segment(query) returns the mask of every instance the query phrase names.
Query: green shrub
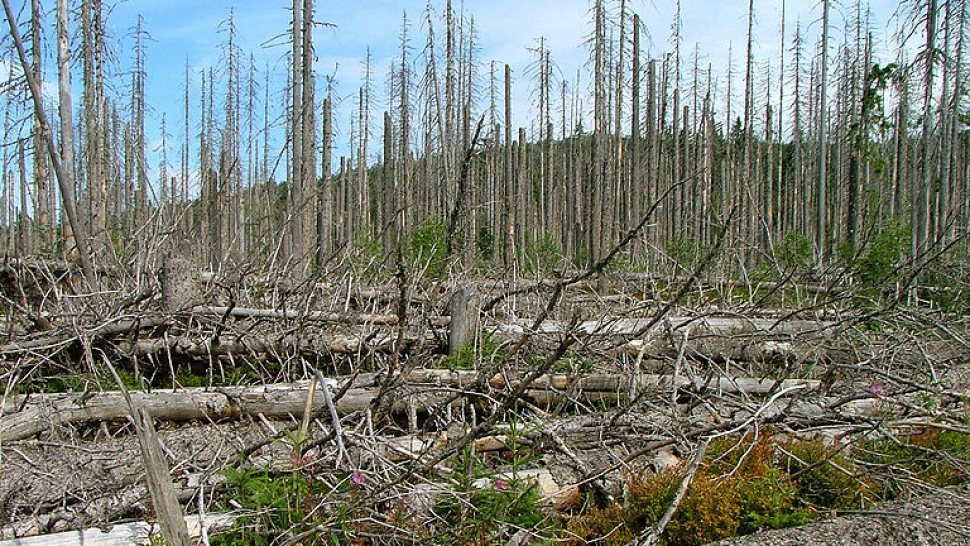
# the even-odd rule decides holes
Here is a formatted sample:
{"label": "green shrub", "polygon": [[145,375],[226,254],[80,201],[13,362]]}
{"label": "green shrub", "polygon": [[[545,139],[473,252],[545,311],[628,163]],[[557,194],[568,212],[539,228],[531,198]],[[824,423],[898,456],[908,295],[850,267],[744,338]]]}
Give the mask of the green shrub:
{"label": "green shrub", "polygon": [[460,347],[456,354],[452,355],[445,355],[442,360],[443,367],[449,370],[474,370],[479,368],[478,364],[483,362],[487,363],[493,360],[498,354],[501,344],[495,339],[486,333],[482,333],[475,343],[466,344]]}
{"label": "green shrub", "polygon": [[[444,524],[441,532],[435,536],[434,543],[445,545],[473,545],[506,544],[519,529],[525,529],[542,539],[553,540],[558,530],[558,522],[542,512],[543,500],[537,483],[532,480],[500,477],[493,474],[466,450],[451,476],[453,490],[441,495],[433,510],[438,519]],[[474,483],[479,478],[485,478],[492,482],[490,486],[476,487]]]}
{"label": "green shrub", "polygon": [[869,287],[878,287],[894,280],[893,273],[898,262],[910,246],[910,231],[909,226],[899,222],[894,222],[882,230],[876,233],[867,249],[854,265],[855,273],[862,284]]}
{"label": "green shrub", "polygon": [[758,441],[752,445],[747,434],[740,442],[733,438],[721,438],[712,443],[709,453],[711,461],[708,471],[716,475],[729,475],[735,483],[741,504],[739,534],[747,534],[766,529],[785,528],[802,524],[810,519],[810,514],[797,504],[797,488],[788,475],[779,465],[778,449],[770,439],[770,432],[761,435]]}
{"label": "green shrub", "polygon": [[[918,433],[897,439],[884,439],[865,442],[859,452],[859,459],[883,471],[873,476],[880,486],[879,495],[881,500],[891,500],[905,492],[915,479],[939,487],[959,485],[970,482],[970,435],[956,431],[928,428]],[[906,476],[907,480],[898,480],[896,476],[901,473]]]}
{"label": "green shrub", "polygon": [[243,512],[229,531],[212,537],[210,543],[214,546],[246,545],[265,546],[278,543],[278,537],[295,529],[299,532],[312,527],[312,523],[306,521],[306,516],[316,504],[314,500],[318,486],[312,478],[298,472],[285,472],[273,474],[266,470],[238,470],[230,468],[223,472],[226,478],[226,496],[242,506]]}
{"label": "green shrub", "polygon": [[798,490],[788,477],[779,467],[773,465],[766,468],[763,475],[746,478],[739,478],[737,484],[741,500],[741,517],[739,534],[744,535],[767,529],[781,529],[803,524],[810,520],[811,514],[806,510],[796,505]]}
{"label": "green shrub", "polygon": [[787,269],[805,269],[812,263],[813,257],[813,245],[810,239],[803,234],[798,232],[791,231],[786,234],[784,242],[776,248],[776,257],[780,265]]}
{"label": "green shrub", "polygon": [[683,266],[689,266],[695,263],[698,255],[698,248],[695,242],[686,236],[677,236],[668,241],[666,245],[666,255],[677,264]]}
{"label": "green shrub", "polygon": [[565,262],[558,240],[553,235],[547,235],[539,239],[530,243],[526,247],[526,260],[529,271],[546,271],[557,268],[562,266]]}
{"label": "green shrub", "polygon": [[410,258],[426,266],[425,277],[437,277],[443,273],[447,264],[446,229],[445,225],[438,219],[428,219],[412,232],[410,239]]}
{"label": "green shrub", "polygon": [[799,501],[807,507],[815,509],[855,509],[871,498],[873,491],[870,484],[855,477],[855,464],[839,448],[826,444],[823,440],[796,441],[787,446],[787,450],[790,455],[786,462],[786,471],[793,477],[797,490]]}

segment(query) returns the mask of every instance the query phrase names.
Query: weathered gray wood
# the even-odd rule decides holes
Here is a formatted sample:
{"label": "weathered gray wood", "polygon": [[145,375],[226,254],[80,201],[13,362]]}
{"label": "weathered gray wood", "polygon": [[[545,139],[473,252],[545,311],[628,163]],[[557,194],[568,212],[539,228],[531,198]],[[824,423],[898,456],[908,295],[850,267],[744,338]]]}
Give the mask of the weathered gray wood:
{"label": "weathered gray wood", "polygon": [[163,264],[159,272],[159,279],[161,290],[161,306],[163,311],[168,312],[178,311],[189,305],[193,298],[199,297],[201,291],[196,281],[196,276],[190,263],[183,257],[167,254],[163,260]]}
{"label": "weathered gray wood", "polygon": [[[0,423],[0,436],[5,442],[21,440],[57,426],[73,423],[121,419],[131,414],[123,395],[117,391],[92,394],[79,394],[31,395],[22,411],[6,413]],[[205,419],[224,419],[238,414],[238,408],[233,405],[225,394],[216,392],[205,392],[199,389],[188,391],[157,391],[150,393],[132,392],[131,396],[137,407],[141,407],[154,417],[165,420],[182,421]],[[17,404],[8,404],[6,408],[19,408],[23,399],[18,397]]]}
{"label": "weathered gray wood", "polygon": [[[802,334],[824,332],[836,323],[828,322],[801,320],[780,321],[776,319],[711,317],[705,318],[683,317],[670,317],[670,327],[676,329],[690,327],[695,331],[713,335],[732,335],[758,333],[780,335]],[[571,332],[583,334],[606,335],[642,335],[651,333],[643,330],[655,321],[649,317],[605,317],[599,320],[582,322]],[[561,322],[549,320],[542,323],[535,333],[544,334],[555,334],[568,333],[567,325]],[[495,329],[501,333],[521,334],[533,324],[529,321],[525,320],[514,324],[500,325]],[[655,323],[654,330],[662,328],[663,323]]]}
{"label": "weathered gray wood", "polygon": [[[232,419],[244,415],[262,414],[267,417],[301,415],[305,409],[309,386],[307,382],[250,387],[222,387],[211,390],[200,388],[131,393],[134,403],[156,419],[175,421]],[[130,413],[122,394],[118,392],[30,395],[25,404],[23,397],[11,397],[6,405],[7,411],[0,422],[0,437],[5,442],[22,440],[58,426],[75,423],[122,419]],[[592,396],[626,392],[635,381],[638,390],[670,389],[672,376],[643,374],[634,379],[624,375],[594,374],[585,376],[551,375],[541,376],[531,383],[525,395],[540,403],[558,401],[558,391],[584,392]],[[776,387],[776,381],[767,379],[718,377],[710,380],[677,377],[675,381],[677,389],[698,391],[702,389],[725,394],[736,393],[763,395],[775,390],[796,387],[812,390],[819,388],[819,382],[810,380],[786,380]],[[434,387],[462,388],[472,384],[479,377],[475,371],[416,370],[408,374],[406,381],[418,387],[425,386],[425,391],[416,396],[420,408],[434,404],[441,395]],[[334,404],[338,413],[345,414],[368,409],[379,389],[372,387],[352,387]],[[493,389],[514,388],[519,380],[496,374],[488,382]],[[406,410],[408,400],[398,399],[391,410],[397,412]],[[318,398],[313,403],[314,412],[325,408],[325,401]],[[362,384],[372,384],[374,378],[364,378]]]}
{"label": "weathered gray wood", "polygon": [[475,335],[479,328],[480,320],[480,299],[477,290],[474,285],[466,285],[454,293],[449,304],[451,319],[449,333],[449,355],[453,356],[457,354],[461,347],[473,343]]}
{"label": "weathered gray wood", "polygon": [[[0,541],[0,546],[147,546],[151,543],[151,537],[159,533],[159,525],[141,521],[115,525],[106,531],[96,528],[64,532],[21,538],[8,538]],[[210,531],[229,527],[235,518],[233,514],[207,514],[205,520],[205,528]],[[198,536],[202,533],[198,516],[186,516],[184,521],[191,536]]]}
{"label": "weathered gray wood", "polygon": [[[116,344],[121,351],[136,356],[143,356],[163,354],[173,354],[196,357],[227,355],[245,355],[285,353],[295,349],[302,353],[323,354],[357,354],[362,351],[391,352],[397,336],[390,333],[372,336],[336,335],[326,335],[280,338],[251,335],[244,338],[222,337],[217,344],[210,338],[175,337],[171,336],[165,339],[146,339],[133,342],[120,342]],[[419,336],[408,334],[404,340],[406,347],[420,340]]]}
{"label": "weathered gray wood", "polygon": [[[636,385],[637,390],[648,390],[669,389],[672,381],[677,389],[697,391],[703,390],[720,393],[733,394],[763,395],[773,391],[799,386],[812,391],[820,387],[821,381],[795,379],[776,381],[778,380],[741,377],[714,377],[709,381],[702,377],[692,379],[681,376],[642,374],[636,377],[614,374],[593,374],[582,376],[574,376],[562,374],[542,375],[528,385],[530,389],[542,389],[594,391],[621,391]],[[516,379],[509,381],[504,375],[497,375],[489,380],[492,388],[517,387],[519,383]]]}
{"label": "weathered gray wood", "polygon": [[[131,392],[134,403],[156,419],[174,421],[231,419],[244,415],[262,414],[267,417],[286,417],[292,415],[301,415],[305,408],[308,391],[308,383],[282,384],[255,387],[227,387],[208,392],[201,388],[176,391]],[[118,391],[92,394],[33,395],[21,411],[7,413],[0,422],[0,438],[5,442],[23,440],[56,426],[77,423],[123,419],[130,414],[123,396]],[[338,414],[346,414],[367,409],[377,394],[377,389],[350,388],[335,404]],[[419,396],[418,405],[421,410],[436,402],[442,395],[431,392]],[[406,400],[397,400],[391,408],[393,412],[403,412],[406,408]],[[313,403],[313,411],[325,410],[325,402],[317,397]],[[9,403],[8,407],[16,408],[20,406]]]}
{"label": "weathered gray wood", "polygon": [[237,318],[261,318],[318,321],[340,323],[386,325],[396,325],[399,320],[397,315],[363,314],[345,314],[329,312],[313,311],[266,309],[217,306],[196,306],[191,309],[191,313],[196,315],[217,316],[221,317],[227,314]]}
{"label": "weathered gray wood", "polygon": [[[162,326],[171,320],[166,317],[147,317],[135,319],[124,318],[107,322],[88,331],[87,336],[91,339],[95,339],[130,332],[136,329],[144,329]],[[47,348],[53,348],[79,340],[78,335],[61,333],[35,339],[11,342],[0,346],[0,355],[17,354]]]}
{"label": "weathered gray wood", "polygon": [[161,533],[167,546],[191,546],[187,528],[171,477],[169,466],[160,448],[158,436],[151,417],[142,407],[135,410],[139,443],[146,470],[146,478],[148,487],[159,522]]}

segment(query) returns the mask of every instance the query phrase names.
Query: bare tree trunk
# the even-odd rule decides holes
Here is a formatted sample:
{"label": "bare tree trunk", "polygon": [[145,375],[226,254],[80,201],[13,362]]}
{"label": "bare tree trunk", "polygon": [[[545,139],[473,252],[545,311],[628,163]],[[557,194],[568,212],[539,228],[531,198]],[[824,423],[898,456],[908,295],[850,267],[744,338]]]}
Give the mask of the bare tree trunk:
{"label": "bare tree trunk", "polygon": [[[755,242],[756,232],[754,224],[757,218],[757,199],[751,199],[758,185],[754,172],[753,127],[754,94],[753,67],[754,62],[753,55],[754,0],[749,0],[748,11],[748,22],[745,63],[745,80],[743,140],[744,150],[741,185],[738,202],[742,204],[744,210],[749,211],[743,216],[742,240]],[[751,254],[751,249],[746,249],[744,253],[747,262]]]}
{"label": "bare tree trunk", "polygon": [[[45,229],[49,223],[49,203],[47,154],[44,148],[45,144],[40,124],[36,119],[32,130],[34,154],[34,200],[35,212],[33,224],[36,232],[31,238],[41,237],[41,244],[45,243],[46,235]],[[42,68],[41,27],[42,10],[39,0],[31,0],[31,49],[33,60],[32,65],[36,80],[43,81]],[[73,162],[67,164],[73,169]]]}
{"label": "bare tree trunk", "polygon": [[20,186],[19,192],[20,198],[20,211],[18,227],[18,254],[27,255],[33,252],[32,235],[32,223],[29,213],[29,207],[28,200],[30,193],[27,171],[26,148],[25,141],[21,140],[17,145]]}
{"label": "bare tree trunk", "polygon": [[88,206],[90,210],[93,249],[95,253],[100,253],[104,244],[105,231],[107,227],[107,189],[102,160],[103,153],[104,129],[102,123],[101,108],[103,88],[99,70],[102,46],[99,34],[101,13],[101,0],[81,2],[83,73],[84,126],[85,134],[85,179],[88,191]]}
{"label": "bare tree trunk", "polygon": [[778,93],[778,102],[776,138],[780,141],[776,168],[774,173],[775,179],[775,196],[773,202],[775,210],[773,235],[777,237],[783,233],[786,228],[787,209],[786,200],[791,190],[791,181],[785,179],[784,160],[785,155],[784,150],[785,86],[785,54],[786,2],[782,0],[781,7],[780,27]]}
{"label": "bare tree trunk", "polygon": [[822,0],[823,10],[822,26],[821,61],[819,107],[819,146],[816,215],[816,243],[817,261],[820,265],[827,256],[828,235],[826,218],[827,210],[826,188],[827,184],[827,157],[828,153],[827,130],[828,121],[827,110],[828,50],[829,22],[830,0]]}
{"label": "bare tree trunk", "polygon": [[[641,135],[640,112],[641,54],[640,49],[641,21],[638,14],[634,14],[633,24],[632,75],[631,73],[632,85],[630,163],[630,180],[626,187],[627,203],[629,210],[629,216],[632,222],[641,217],[641,201],[638,197],[638,187],[642,184],[641,177]],[[635,243],[630,248],[631,263],[635,260],[639,249]]]}
{"label": "bare tree trunk", "polygon": [[[316,175],[316,120],[315,97],[315,80],[313,72],[314,51],[313,46],[314,0],[303,0],[303,30],[301,34],[302,42],[301,52],[302,56],[300,67],[302,71],[301,82],[303,94],[299,112],[303,118],[300,123],[303,134],[301,141],[303,148],[300,158],[303,164],[300,170],[302,177],[299,185],[301,197],[301,229],[301,237],[307,248],[317,248],[313,240],[316,234],[312,227],[316,218],[314,210],[318,203],[315,195],[317,190]],[[301,260],[302,264],[310,258],[306,257]]]}
{"label": "bare tree trunk", "polygon": [[[953,69],[953,90],[949,101],[947,114],[949,121],[947,126],[948,130],[946,161],[945,166],[946,174],[943,178],[944,184],[948,188],[948,197],[946,204],[949,212],[958,223],[962,219],[965,226],[968,220],[966,207],[960,207],[958,197],[960,190],[958,183],[962,178],[966,182],[966,177],[960,176],[962,156],[960,152],[958,123],[962,93],[964,85],[964,59],[967,19],[967,2],[959,2],[957,10],[949,19],[947,24],[955,27],[954,31],[957,37],[955,54],[952,58],[955,65]],[[956,222],[945,222],[946,233],[948,241],[952,236],[952,225]]]}
{"label": "bare tree trunk", "polygon": [[395,245],[400,245],[399,237],[406,233],[410,226],[410,217],[413,213],[410,209],[411,171],[410,156],[410,68],[408,62],[408,55],[410,47],[409,38],[409,23],[406,14],[403,18],[401,40],[401,55],[399,62],[398,114],[399,118],[398,151],[398,163],[395,173],[395,208],[393,212],[396,223]]}
{"label": "bare tree trunk", "polygon": [[302,34],[304,30],[303,15],[303,0],[293,0],[291,36],[292,43],[291,60],[291,100],[290,127],[291,153],[290,178],[288,192],[288,207],[287,220],[289,224],[289,258],[301,264],[303,253],[303,198],[304,162],[302,156],[304,149],[303,140],[304,136],[303,121],[304,96],[302,87],[304,72],[302,65],[304,59]]}
{"label": "bare tree trunk", "polygon": [[912,254],[914,258],[925,248],[931,238],[929,213],[931,204],[930,195],[935,170],[932,164],[935,140],[933,126],[933,104],[934,66],[937,54],[936,49],[937,19],[938,0],[927,0],[926,9],[926,43],[924,53],[925,65],[922,125],[922,143],[920,175],[917,180],[913,202],[914,207]]}
{"label": "bare tree trunk", "polygon": [[60,131],[60,152],[64,168],[64,176],[68,177],[65,185],[73,189],[75,185],[74,180],[74,134],[71,86],[71,61],[69,15],[68,0],[58,0],[56,21],[58,50],[57,51]]}
{"label": "bare tree trunk", "polygon": [[[143,44],[144,31],[142,26],[143,22],[140,14],[136,23],[135,36],[135,66],[132,75],[131,107],[134,153],[135,175],[137,182],[135,186],[136,190],[134,222],[134,226],[140,226],[147,220],[148,210],[148,189],[147,171],[145,163],[145,96],[144,91],[146,75],[144,65],[145,60]],[[105,194],[107,190],[106,185],[105,166],[102,161],[100,174],[105,181]],[[100,123],[102,139],[104,136],[104,125]],[[100,68],[97,81],[101,81]],[[106,152],[102,146],[101,153]]]}
{"label": "bare tree trunk", "polygon": [[323,272],[323,267],[332,251],[332,237],[331,227],[334,217],[331,198],[332,160],[332,100],[330,94],[324,99],[323,114],[323,137],[321,166],[322,170],[317,189],[317,204],[316,219],[317,241],[316,267],[318,274]]}
{"label": "bare tree trunk", "polygon": [[619,0],[620,11],[619,16],[617,64],[615,70],[616,77],[615,90],[614,138],[615,142],[613,153],[614,193],[613,200],[617,219],[612,237],[616,237],[619,232],[624,231],[629,227],[629,207],[626,201],[626,192],[621,190],[625,187],[626,172],[624,168],[624,141],[622,128],[624,107],[624,79],[625,65],[627,0]]}
{"label": "bare tree trunk", "polygon": [[503,203],[504,227],[503,231],[504,237],[504,265],[506,269],[514,269],[516,264],[516,234],[515,215],[516,197],[513,192],[514,183],[512,169],[513,157],[512,124],[511,68],[507,63],[504,68],[504,126],[505,130],[504,143],[505,160],[504,165],[504,180]]}
{"label": "bare tree trunk", "polygon": [[604,202],[607,191],[604,187],[606,183],[605,173],[606,151],[606,98],[605,94],[606,56],[606,18],[603,0],[597,0],[594,4],[594,97],[594,137],[592,165],[593,170],[592,185],[589,192],[590,203],[588,207],[588,252],[587,261],[589,265],[595,264],[599,259],[604,237]]}
{"label": "bare tree trunk", "polygon": [[380,208],[378,212],[378,220],[377,224],[378,232],[382,239],[385,253],[390,252],[397,240],[395,186],[395,167],[393,129],[390,112],[384,111],[384,149],[383,190],[378,201]]}
{"label": "bare tree trunk", "polygon": [[44,109],[39,82],[33,77],[18,29],[16,21],[8,0],[2,0],[10,32],[12,38],[31,93],[35,114],[41,123],[41,129],[47,140],[46,148],[57,178],[62,197],[64,212],[68,219],[74,234],[83,273],[90,287],[96,287],[97,280],[90,254],[86,233],[79,221],[76,212],[73,180],[63,167],[60,157],[55,151],[51,129]]}

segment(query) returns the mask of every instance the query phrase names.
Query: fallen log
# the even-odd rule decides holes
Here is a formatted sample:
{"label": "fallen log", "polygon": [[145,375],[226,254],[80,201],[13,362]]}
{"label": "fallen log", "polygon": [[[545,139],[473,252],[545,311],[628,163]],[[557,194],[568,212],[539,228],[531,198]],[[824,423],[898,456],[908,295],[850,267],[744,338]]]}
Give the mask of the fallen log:
{"label": "fallen log", "polygon": [[349,324],[398,325],[399,320],[398,315],[378,314],[347,314],[317,311],[287,310],[216,306],[215,306],[195,306],[190,310],[190,314],[220,317],[228,315],[237,318],[255,318],[301,320]]}
{"label": "fallen log", "polygon": [[[223,337],[216,341],[209,338],[201,338],[188,336],[172,336],[162,339],[146,339],[133,342],[121,341],[116,345],[122,353],[140,357],[170,354],[198,358],[202,357],[231,355],[240,356],[262,354],[282,354],[295,350],[306,355],[333,354],[350,355],[371,352],[392,352],[398,340],[398,336],[389,332],[370,336],[364,336],[321,334],[314,335],[275,337],[252,335],[244,337]],[[418,342],[435,340],[434,334],[430,333],[424,336],[406,333],[403,340],[405,350]]]}
{"label": "fallen log", "polygon": [[[13,530],[8,528],[1,530],[4,540],[0,540],[0,546],[125,546],[154,544],[152,537],[157,537],[160,532],[158,524],[140,521],[111,526],[107,531],[98,528],[94,528],[27,537],[15,538],[9,535]],[[234,514],[207,514],[204,525],[207,533],[215,533],[231,526],[235,518]],[[201,536],[203,527],[198,516],[185,516],[185,522],[192,537]]]}
{"label": "fallen log", "polygon": [[[301,414],[305,411],[309,382],[250,387],[199,388],[132,393],[133,401],[155,419],[176,421],[235,419],[242,415],[263,415],[267,417],[282,417]],[[541,404],[557,403],[563,399],[558,395],[564,391],[589,393],[595,399],[611,396],[634,385],[638,390],[679,388],[697,391],[704,389],[727,393],[765,394],[780,388],[816,389],[819,385],[818,381],[798,380],[777,381],[748,378],[716,378],[709,383],[677,377],[645,374],[632,380],[622,375],[598,375],[575,377],[562,375],[542,376],[528,386],[525,396]],[[6,442],[23,440],[54,427],[77,423],[125,419],[130,412],[121,392],[45,394],[11,397],[5,407],[21,409],[7,411],[0,422],[0,437]],[[392,412],[403,412],[412,407],[425,411],[441,401],[445,393],[436,386],[446,387],[450,390],[471,384],[477,377],[477,371],[415,370],[405,379],[419,391],[398,398],[392,408]],[[368,409],[380,389],[352,387],[334,404],[338,412],[344,414]],[[490,388],[503,389],[516,384],[517,379],[495,376],[489,382]],[[312,404],[313,411],[323,409],[324,401],[317,397]]]}
{"label": "fallen log", "polygon": [[[610,374],[592,374],[584,376],[574,376],[561,374],[539,376],[526,387],[532,389],[540,389],[618,392],[633,389],[638,391],[647,390],[667,390],[674,388],[696,392],[704,391],[731,394],[763,395],[779,390],[800,387],[810,390],[817,390],[821,385],[821,381],[796,379],[780,380],[740,377],[691,378],[680,376],[649,374],[626,375]],[[514,388],[519,387],[520,381],[513,379],[511,380],[500,374],[491,378],[489,383],[495,389]]]}
{"label": "fallen log", "polygon": [[[127,418],[130,413],[127,403],[119,391],[98,393],[31,395],[24,401],[14,400],[13,408],[23,405],[23,410],[5,414],[0,425],[0,436],[5,442],[16,441],[31,437],[53,427],[80,422],[107,421]],[[132,398],[136,405],[143,408],[153,417],[164,420],[183,421],[208,419],[217,420],[238,416],[239,410],[224,393],[204,391],[200,389],[179,391],[131,392]]]}
{"label": "fallen log", "polygon": [[147,317],[145,318],[124,318],[108,322],[89,330],[82,331],[80,335],[76,333],[64,333],[64,332],[28,340],[11,342],[0,346],[0,355],[14,355],[50,347],[55,347],[80,340],[82,336],[91,339],[95,339],[127,333],[137,329],[145,329],[161,327],[169,323],[172,319],[168,317]]}
{"label": "fallen log", "polygon": [[[756,333],[778,335],[789,335],[825,332],[836,324],[828,321],[786,320],[759,318],[704,317],[670,317],[669,327],[676,330],[688,327],[696,334],[702,334],[728,336]],[[543,321],[533,333],[538,334],[577,334],[627,336],[632,335],[645,335],[657,330],[662,330],[666,321],[656,322],[653,318],[605,317],[598,320],[580,322],[574,329],[570,330],[567,323],[551,320]],[[501,333],[522,334],[531,328],[532,323],[527,321],[518,321],[512,324],[500,324],[495,326],[495,331]],[[650,331],[646,330],[650,325],[654,325]]]}
{"label": "fallen log", "polygon": [[[279,384],[256,387],[221,387],[210,390],[199,388],[131,393],[134,402],[154,418],[167,421],[218,420],[235,419],[242,415],[260,415],[270,418],[300,415],[305,411],[309,388],[308,381],[294,384]],[[5,442],[20,441],[57,426],[87,422],[126,419],[129,413],[127,405],[121,393],[110,391],[101,393],[38,395],[31,395],[26,402],[14,399],[11,407],[24,407],[19,411],[7,413],[0,422],[0,437]],[[377,394],[377,389],[351,388],[334,404],[339,414],[346,414],[367,409]],[[430,391],[399,397],[391,407],[393,413],[403,413],[412,407],[424,411],[440,402],[444,393]],[[326,409],[322,397],[315,397],[312,406],[313,412]]]}

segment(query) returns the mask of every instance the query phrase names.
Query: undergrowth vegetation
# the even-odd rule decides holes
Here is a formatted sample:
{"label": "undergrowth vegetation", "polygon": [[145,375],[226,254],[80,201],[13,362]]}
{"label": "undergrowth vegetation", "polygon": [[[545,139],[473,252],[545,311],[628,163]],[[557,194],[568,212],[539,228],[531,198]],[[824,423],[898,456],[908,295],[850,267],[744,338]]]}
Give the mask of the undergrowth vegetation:
{"label": "undergrowth vegetation", "polygon": [[[753,441],[748,434],[743,438],[723,438],[712,442],[702,467],[695,476],[683,500],[661,536],[661,544],[668,546],[698,546],[729,537],[800,525],[825,514],[870,507],[876,502],[896,499],[905,494],[922,492],[926,486],[941,487],[968,483],[968,462],[970,458],[970,436],[962,432],[928,429],[908,437],[865,440],[847,447],[830,444],[818,439],[804,440],[779,439],[765,433]],[[623,502],[589,509],[568,521],[569,544],[577,546],[594,543],[609,546],[630,544],[662,519],[684,477],[685,469],[681,467],[662,473],[641,473],[628,477],[628,496]]]}
{"label": "undergrowth vegetation", "polygon": [[[513,432],[509,440],[510,451],[501,459],[486,459],[466,449],[452,472],[432,487],[433,502],[401,498],[390,502],[362,471],[336,473],[315,468],[312,459],[293,457],[288,468],[273,471],[256,469],[224,470],[223,498],[233,499],[227,507],[241,514],[232,529],[212,538],[211,544],[223,546],[290,544],[299,536],[305,544],[350,545],[403,544],[456,545],[551,544],[619,546],[633,543],[656,525],[670,507],[687,471],[682,465],[661,473],[641,472],[626,476],[625,497],[612,504],[596,505],[589,496],[585,505],[568,514],[557,513],[544,500],[537,482],[516,472],[530,457]],[[905,436],[871,435],[850,444],[834,444],[820,439],[796,440],[769,430],[713,440],[679,507],[659,538],[663,546],[697,546],[725,538],[800,525],[826,514],[869,508],[878,502],[924,491],[927,486],[942,487],[969,483],[970,435],[957,431],[926,428]]]}

